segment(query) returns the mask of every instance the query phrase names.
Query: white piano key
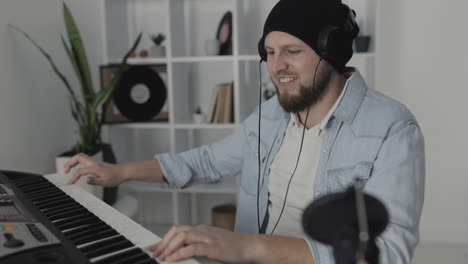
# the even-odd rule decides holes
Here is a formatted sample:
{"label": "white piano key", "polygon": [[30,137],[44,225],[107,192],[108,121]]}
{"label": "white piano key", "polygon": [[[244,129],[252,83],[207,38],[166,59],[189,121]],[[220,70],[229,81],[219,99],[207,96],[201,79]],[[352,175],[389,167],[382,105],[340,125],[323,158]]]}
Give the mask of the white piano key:
{"label": "white piano key", "polygon": [[[149,246],[160,241],[162,239],[131,219],[125,216],[99,199],[84,190],[78,186],[72,185],[61,186],[61,189],[99,218],[115,229],[118,232],[140,248],[145,250]],[[185,264],[198,264],[198,261],[191,259],[176,263]]]}
{"label": "white piano key", "polygon": [[[148,253],[146,249],[149,246],[162,240],[156,235],[121,213],[84,189],[78,185],[69,185],[67,184],[69,177],[62,174],[50,174],[43,176],[46,178],[57,186],[98,217],[103,221],[144,251]],[[172,262],[170,263],[183,264],[220,264],[220,262],[202,257],[196,257],[194,258],[177,262]],[[94,258],[93,262],[108,256],[109,255]],[[158,260],[160,263],[165,264],[169,262],[162,262]],[[115,254],[126,250],[122,250],[112,254]]]}

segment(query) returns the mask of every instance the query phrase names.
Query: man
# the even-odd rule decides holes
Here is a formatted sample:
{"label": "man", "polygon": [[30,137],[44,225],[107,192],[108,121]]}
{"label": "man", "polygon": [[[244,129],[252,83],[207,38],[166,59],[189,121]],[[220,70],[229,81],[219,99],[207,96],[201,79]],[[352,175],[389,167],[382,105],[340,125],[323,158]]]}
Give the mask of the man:
{"label": "man", "polygon": [[[302,230],[300,218],[306,206],[317,197],[345,189],[358,177],[364,184],[364,191],[377,197],[385,204],[390,214],[390,224],[378,240],[381,263],[410,263],[414,249],[418,242],[418,230],[424,195],[424,143],[420,129],[413,115],[401,104],[367,87],[358,71],[344,67],[352,55],[352,42],[359,30],[354,20],[354,14],[339,0],[283,0],[276,4],[267,18],[259,45],[260,55],[267,64],[269,73],[276,86],[277,96],[262,104],[260,108],[245,120],[243,127],[222,141],[178,154],[161,154],[155,156],[155,160],[116,165],[97,162],[84,155],[76,155],[65,165],[67,170],[79,163],[84,166],[76,171],[70,182],[75,183],[81,175],[92,174],[87,180],[90,184],[113,186],[128,180],[138,180],[166,182],[169,187],[183,188],[201,182],[206,182],[241,173],[241,183],[236,220],[236,233],[206,226],[174,226],[158,244],[149,248],[161,260],[174,261],[194,256],[203,256],[229,263],[334,263],[331,249],[305,235]],[[259,114],[261,127],[259,137]]]}

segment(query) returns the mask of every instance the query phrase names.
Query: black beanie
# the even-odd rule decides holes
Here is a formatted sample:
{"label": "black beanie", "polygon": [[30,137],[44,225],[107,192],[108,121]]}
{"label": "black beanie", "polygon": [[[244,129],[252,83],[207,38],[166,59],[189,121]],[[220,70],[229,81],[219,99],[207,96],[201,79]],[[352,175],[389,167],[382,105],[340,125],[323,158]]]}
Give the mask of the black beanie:
{"label": "black beanie", "polygon": [[329,34],[326,49],[321,48],[318,42],[319,33],[334,27],[342,28],[344,24],[349,16],[349,10],[346,5],[342,4],[341,0],[280,0],[273,8],[267,18],[264,26],[263,33],[259,43],[259,52],[262,59],[266,61],[266,52],[264,48],[264,43],[266,35],[273,31],[279,31],[287,33],[300,39],[308,45],[320,56],[341,71],[353,55],[352,45],[353,39],[357,36],[359,29],[355,21],[351,31],[333,31],[333,33],[340,32],[339,34]]}

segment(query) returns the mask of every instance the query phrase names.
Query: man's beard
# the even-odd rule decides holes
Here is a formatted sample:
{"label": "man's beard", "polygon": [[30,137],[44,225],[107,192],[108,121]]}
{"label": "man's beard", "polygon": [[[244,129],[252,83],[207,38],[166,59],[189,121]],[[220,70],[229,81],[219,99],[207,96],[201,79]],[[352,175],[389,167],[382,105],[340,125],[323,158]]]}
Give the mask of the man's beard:
{"label": "man's beard", "polygon": [[326,70],[316,75],[315,85],[314,83],[309,86],[305,86],[301,85],[299,88],[299,94],[294,96],[281,94],[279,90],[277,85],[275,84],[276,93],[278,94],[278,99],[280,104],[286,112],[293,113],[297,113],[305,110],[309,107],[315,104],[321,100],[326,92],[328,87],[329,82],[331,78],[331,71]]}

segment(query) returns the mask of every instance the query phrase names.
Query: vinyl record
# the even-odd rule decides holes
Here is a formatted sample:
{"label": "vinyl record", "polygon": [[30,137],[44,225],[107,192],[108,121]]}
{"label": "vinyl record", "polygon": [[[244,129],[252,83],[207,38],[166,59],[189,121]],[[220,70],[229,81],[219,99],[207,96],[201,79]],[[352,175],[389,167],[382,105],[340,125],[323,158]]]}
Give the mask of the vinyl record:
{"label": "vinyl record", "polygon": [[160,112],[165,102],[167,96],[167,92],[163,81],[157,72],[146,66],[133,66],[122,74],[121,80],[113,92],[113,98],[115,105],[121,114],[133,121],[146,121],[151,120],[154,116]]}

